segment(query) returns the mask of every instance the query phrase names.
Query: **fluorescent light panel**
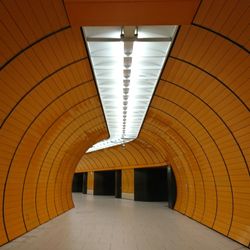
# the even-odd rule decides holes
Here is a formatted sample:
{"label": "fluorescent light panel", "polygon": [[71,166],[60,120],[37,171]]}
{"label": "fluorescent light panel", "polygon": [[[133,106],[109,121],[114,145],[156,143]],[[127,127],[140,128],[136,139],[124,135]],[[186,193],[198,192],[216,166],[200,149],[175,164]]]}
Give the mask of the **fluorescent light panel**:
{"label": "fluorescent light panel", "polygon": [[177,26],[126,26],[124,27],[83,27],[83,30],[88,48],[100,96],[108,127],[110,138],[97,143],[86,151],[90,152],[122,144],[127,143],[137,138],[159,77],[177,28]]}

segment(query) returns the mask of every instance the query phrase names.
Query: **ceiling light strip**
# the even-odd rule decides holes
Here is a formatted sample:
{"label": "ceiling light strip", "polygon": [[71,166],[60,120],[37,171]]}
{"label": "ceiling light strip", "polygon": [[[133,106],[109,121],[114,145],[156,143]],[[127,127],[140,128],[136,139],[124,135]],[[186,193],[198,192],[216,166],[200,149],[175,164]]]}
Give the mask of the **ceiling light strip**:
{"label": "ceiling light strip", "polygon": [[126,143],[131,141],[137,138],[155,88],[159,78],[172,41],[176,32],[177,26],[127,26],[123,27],[83,27],[84,33],[90,56],[98,88],[110,135],[110,138],[97,143],[86,151],[90,152]]}

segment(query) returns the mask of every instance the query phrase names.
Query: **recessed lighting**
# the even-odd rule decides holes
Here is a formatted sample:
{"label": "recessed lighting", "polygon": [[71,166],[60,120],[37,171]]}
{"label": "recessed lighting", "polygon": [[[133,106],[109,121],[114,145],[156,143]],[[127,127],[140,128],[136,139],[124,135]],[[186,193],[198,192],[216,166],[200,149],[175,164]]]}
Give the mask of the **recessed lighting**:
{"label": "recessed lighting", "polygon": [[177,30],[177,26],[126,26],[122,27],[83,27],[84,34],[88,49],[95,77],[108,127],[110,138],[97,143],[86,151],[89,152],[126,143],[131,141],[137,138],[151,99],[169,50],[172,41]]}

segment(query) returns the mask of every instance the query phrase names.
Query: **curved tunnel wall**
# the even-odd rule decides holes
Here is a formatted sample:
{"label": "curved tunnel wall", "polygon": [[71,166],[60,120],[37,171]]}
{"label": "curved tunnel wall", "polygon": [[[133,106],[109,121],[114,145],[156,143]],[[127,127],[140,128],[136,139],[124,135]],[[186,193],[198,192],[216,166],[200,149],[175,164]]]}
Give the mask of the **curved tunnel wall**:
{"label": "curved tunnel wall", "polygon": [[249,105],[250,99],[249,66],[249,2],[244,0],[216,1],[202,1],[191,25],[181,26],[153,99],[138,140],[128,145],[126,150],[112,149],[84,155],[85,150],[97,141],[109,137],[80,30],[71,28],[62,1],[28,1],[1,0],[0,5],[1,28],[0,81],[0,165],[0,246],[73,207],[71,195],[71,186],[72,176],[78,164],[77,171],[83,171],[153,165],[171,164],[176,176],[178,193],[175,209],[188,216],[248,246],[250,237],[250,183],[249,175],[250,137],[250,126]]}
{"label": "curved tunnel wall", "polygon": [[1,172],[0,177],[0,245],[17,237],[73,207],[71,195],[71,184],[76,165],[87,148],[94,143],[108,136],[101,106],[81,34],[79,30],[70,27],[62,1],[0,1],[1,33],[0,114],[0,151]]}
{"label": "curved tunnel wall", "polygon": [[102,150],[98,152],[89,153],[84,155],[77,165],[76,172],[82,172],[88,170],[88,171],[95,170],[107,170],[111,168],[116,169],[136,167],[144,167],[161,166],[166,165],[166,155],[161,154],[161,152],[154,147],[147,143],[142,140],[137,140],[126,145],[125,148],[120,146]]}
{"label": "curved tunnel wall", "polygon": [[[249,72],[250,61],[249,56],[249,30],[247,26],[249,19],[249,4],[245,1],[202,1],[191,25],[183,26],[179,29],[175,43],[166,64],[139,137],[144,142],[154,146],[168,164],[172,164],[177,180],[177,198],[175,209],[180,212],[249,247],[250,231],[250,180],[249,176],[250,134],[250,120],[249,111],[250,95]],[[116,169],[115,160],[111,152],[116,149],[106,150],[106,158],[103,152],[96,153],[91,156],[84,156],[78,165],[78,169],[92,169],[106,167],[107,158],[114,163],[108,166]],[[135,157],[139,154],[133,150]],[[122,166],[126,166],[125,161]]]}

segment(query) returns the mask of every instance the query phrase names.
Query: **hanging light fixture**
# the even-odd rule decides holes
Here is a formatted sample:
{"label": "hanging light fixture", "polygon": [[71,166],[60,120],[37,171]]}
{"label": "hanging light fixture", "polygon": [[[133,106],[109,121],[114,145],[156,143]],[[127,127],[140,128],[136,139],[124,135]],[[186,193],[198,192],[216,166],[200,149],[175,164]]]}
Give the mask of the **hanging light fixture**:
{"label": "hanging light fixture", "polygon": [[118,145],[127,143],[137,138],[158,80],[176,31],[177,26],[125,26],[123,27],[83,27],[83,31],[90,56],[93,69],[108,127],[110,138],[97,143],[86,151],[90,152]]}

